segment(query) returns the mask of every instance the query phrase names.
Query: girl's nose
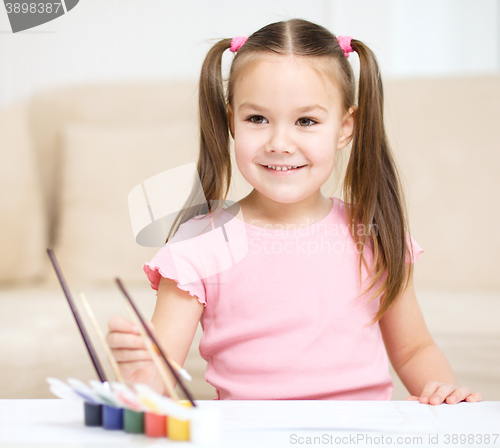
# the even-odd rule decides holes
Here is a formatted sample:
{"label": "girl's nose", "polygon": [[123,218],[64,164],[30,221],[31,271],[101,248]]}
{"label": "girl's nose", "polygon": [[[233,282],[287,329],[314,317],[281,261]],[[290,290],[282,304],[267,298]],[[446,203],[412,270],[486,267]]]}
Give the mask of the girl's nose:
{"label": "girl's nose", "polygon": [[297,150],[293,141],[290,137],[290,131],[288,131],[283,127],[278,127],[271,132],[269,140],[266,146],[266,152],[275,153],[293,153]]}

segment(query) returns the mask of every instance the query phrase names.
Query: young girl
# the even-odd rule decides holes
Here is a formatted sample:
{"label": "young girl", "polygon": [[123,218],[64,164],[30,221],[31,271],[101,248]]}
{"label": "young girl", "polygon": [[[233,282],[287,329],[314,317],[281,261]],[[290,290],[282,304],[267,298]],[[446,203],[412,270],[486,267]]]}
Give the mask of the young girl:
{"label": "young girl", "polygon": [[[300,399],[391,400],[394,386],[387,366],[390,361],[414,400],[430,404],[483,401],[480,394],[458,385],[448,362],[429,334],[416,298],[412,279],[413,265],[423,251],[409,234],[402,189],[383,125],[383,90],[376,58],[365,44],[349,37],[336,36],[323,27],[298,18],[267,25],[250,36],[219,40],[208,52],[202,68],[199,85],[200,139],[198,170],[205,207],[187,206],[178,216],[165,245],[143,268],[158,296],[152,324],[168,355],[183,366],[200,318],[204,332],[198,349],[208,364],[204,379],[215,387],[218,399]],[[166,393],[137,331],[130,321],[114,316],[109,322],[108,340],[127,380],[149,383],[161,393]],[[322,196],[321,189],[334,168],[335,155],[353,141],[344,181],[344,199]],[[253,188],[250,194],[227,209],[217,206],[226,200],[231,174],[229,132],[233,138],[237,167]],[[225,93],[221,69],[222,54],[228,49],[235,53]],[[361,60],[357,103],[354,76],[347,56],[354,50]],[[197,193],[193,190],[191,204],[198,204]]]}

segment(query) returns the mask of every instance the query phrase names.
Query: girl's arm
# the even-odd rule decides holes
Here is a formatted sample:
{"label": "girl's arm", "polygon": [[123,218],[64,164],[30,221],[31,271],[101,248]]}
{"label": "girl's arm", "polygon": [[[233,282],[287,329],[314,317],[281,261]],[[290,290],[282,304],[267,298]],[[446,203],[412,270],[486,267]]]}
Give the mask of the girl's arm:
{"label": "girl's arm", "polygon": [[[187,356],[204,309],[204,305],[186,291],[184,291],[178,288],[175,281],[161,277],[158,289],[156,306],[151,320],[155,329],[155,335],[166,352],[168,356],[174,359],[179,365],[183,366]],[[175,379],[166,366],[168,376],[175,388],[176,383]],[[163,389],[162,393],[167,393]]]}
{"label": "girl's arm", "polygon": [[[187,292],[178,288],[175,281],[161,277],[158,289],[156,306],[152,319],[153,326],[151,328],[162,347],[168,356],[182,366],[186,358],[203,311],[204,306],[194,297]],[[160,393],[166,394],[166,390],[163,382],[157,372],[150,355],[140,334],[133,322],[118,316],[113,316],[108,323],[109,331],[107,335],[107,340],[111,348],[126,382],[139,382],[148,384]],[[168,377],[175,388],[176,382],[169,369],[165,366]]]}
{"label": "girl's arm", "polygon": [[413,277],[411,277],[406,289],[393,305],[384,315],[379,323],[387,352],[392,365],[403,383],[411,395],[408,399],[418,400],[422,403],[431,404],[439,404],[445,401],[449,403],[457,403],[463,400],[470,402],[483,400],[480,393],[471,394],[470,389],[466,386],[459,387],[448,360],[435,343],[427,328],[415,294]]}

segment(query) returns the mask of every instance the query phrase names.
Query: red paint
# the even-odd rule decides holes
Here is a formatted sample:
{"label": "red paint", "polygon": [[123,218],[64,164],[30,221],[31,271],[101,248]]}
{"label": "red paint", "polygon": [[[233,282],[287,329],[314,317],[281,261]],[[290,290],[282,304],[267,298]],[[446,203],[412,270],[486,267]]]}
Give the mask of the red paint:
{"label": "red paint", "polygon": [[146,412],[144,419],[144,431],[147,437],[165,437],[167,434],[167,429],[166,421],[167,417],[164,415],[159,415],[154,413]]}

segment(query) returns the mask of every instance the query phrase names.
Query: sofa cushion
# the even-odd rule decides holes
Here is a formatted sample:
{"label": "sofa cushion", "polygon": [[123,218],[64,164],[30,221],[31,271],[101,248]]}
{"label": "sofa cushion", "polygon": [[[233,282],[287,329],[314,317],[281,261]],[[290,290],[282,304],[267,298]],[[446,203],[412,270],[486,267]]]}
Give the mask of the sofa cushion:
{"label": "sofa cushion", "polygon": [[0,151],[1,156],[0,171],[0,221],[1,225],[0,238],[0,282],[33,281],[44,275],[48,258],[45,252],[47,225],[43,211],[39,177],[36,169],[35,156],[28,128],[27,111],[27,105],[23,102],[17,102],[0,111],[0,134],[1,138]]}
{"label": "sofa cushion", "polygon": [[172,121],[196,121],[197,85],[195,81],[182,81],[121,82],[100,82],[78,85],[60,86],[35,92],[30,102],[30,126],[38,159],[44,197],[44,202],[49,224],[49,241],[53,243],[59,230],[61,177],[60,169],[63,140],[62,129],[70,123],[81,123],[120,126],[131,126],[144,125],[148,126],[168,124]]}
{"label": "sofa cushion", "polygon": [[460,289],[484,287],[498,289],[500,282],[497,272],[497,254],[500,244],[492,230],[500,218],[498,204],[500,153],[497,146],[500,141],[500,76],[478,76],[469,78],[399,79],[386,83],[386,121],[389,136],[403,181],[407,199],[412,233],[420,244],[427,249],[426,260],[419,267],[418,281],[422,286]]}
{"label": "sofa cushion", "polygon": [[198,144],[198,131],[194,124],[182,122],[173,122],[166,126],[121,126],[78,124],[70,124],[63,129],[62,178],[60,231],[54,248],[65,277],[74,284],[81,282],[110,283],[116,275],[126,281],[148,282],[141,267],[145,261],[149,261],[160,248],[142,247],[136,243],[132,229],[128,203],[129,192],[141,182],[170,168],[196,161]]}

